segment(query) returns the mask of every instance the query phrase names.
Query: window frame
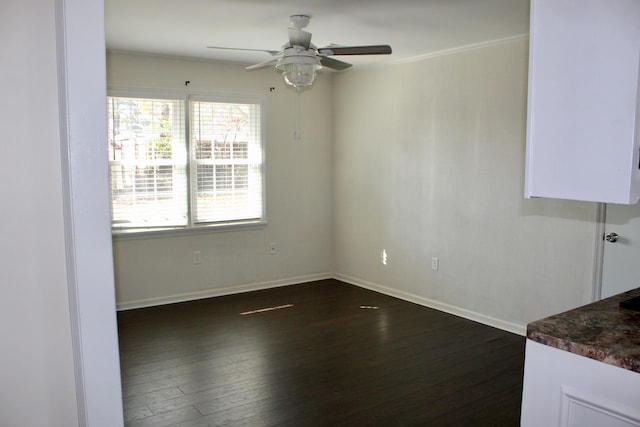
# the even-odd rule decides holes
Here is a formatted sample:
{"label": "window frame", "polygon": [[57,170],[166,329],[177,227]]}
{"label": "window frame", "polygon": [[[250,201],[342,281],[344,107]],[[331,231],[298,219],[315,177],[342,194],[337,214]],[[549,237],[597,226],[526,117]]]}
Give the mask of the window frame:
{"label": "window frame", "polygon": [[[266,122],[265,96],[259,94],[218,92],[214,91],[190,90],[174,90],[143,88],[117,87],[109,86],[107,90],[107,97],[114,97],[156,99],[174,99],[184,102],[183,115],[185,136],[187,196],[186,202],[187,216],[187,224],[178,226],[137,227],[125,228],[114,228],[111,222],[111,231],[113,239],[140,239],[179,236],[217,232],[239,231],[264,228],[267,224],[266,203]],[[192,99],[203,102],[250,104],[258,105],[260,117],[257,124],[260,128],[259,147],[261,159],[260,167],[261,187],[261,217],[254,220],[236,220],[205,223],[194,223],[192,214],[193,204],[193,193],[191,171],[193,165],[191,141],[191,108],[190,103]],[[108,193],[111,194],[111,186]]]}

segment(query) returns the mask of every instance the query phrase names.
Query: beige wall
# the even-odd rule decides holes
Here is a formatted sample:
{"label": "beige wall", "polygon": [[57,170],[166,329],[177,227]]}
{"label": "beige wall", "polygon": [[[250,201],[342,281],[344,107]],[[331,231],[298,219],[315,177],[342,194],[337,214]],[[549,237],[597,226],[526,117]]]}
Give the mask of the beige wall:
{"label": "beige wall", "polygon": [[[589,302],[592,294],[596,223],[596,204],[553,200],[525,200],[523,194],[528,40],[523,38],[377,69],[358,69],[332,76],[322,74],[312,90],[302,94],[302,141],[294,140],[294,93],[283,86],[280,76],[270,69],[249,73],[236,65],[114,54],[108,56],[109,85],[181,89],[189,79],[191,89],[259,93],[267,99],[267,204],[269,224],[264,229],[166,238],[116,241],[114,246],[118,303],[124,307],[245,290],[329,275],[521,333],[529,321]],[[202,252],[202,265],[192,265],[192,251]],[[268,255],[269,242],[278,242],[278,256]],[[439,270],[431,270],[431,258],[439,258]],[[379,261],[382,249],[388,254],[387,266]]]}
{"label": "beige wall", "polygon": [[[114,241],[117,299],[120,307],[138,306],[298,282],[329,275],[331,271],[331,249],[332,115],[332,75],[324,74],[319,76],[312,90],[303,92],[300,99],[301,117],[301,139],[296,139],[295,91],[285,86],[281,76],[272,68],[248,72],[238,65],[217,64],[209,62],[110,53],[107,65],[109,87],[122,87],[185,90],[185,80],[191,81],[188,90],[256,94],[265,97],[266,131],[266,164],[267,226],[257,230],[218,232],[176,237]],[[192,265],[193,251],[201,251],[202,264]],[[277,242],[278,255],[269,255],[270,242]]]}
{"label": "beige wall", "polygon": [[[522,39],[378,69],[352,71],[336,77],[334,107],[334,272],[351,281],[523,333],[527,322],[591,301],[597,204],[523,198],[528,39]],[[389,256],[387,266],[382,265],[379,254],[384,248]],[[431,258],[439,258],[439,270],[431,270]]]}

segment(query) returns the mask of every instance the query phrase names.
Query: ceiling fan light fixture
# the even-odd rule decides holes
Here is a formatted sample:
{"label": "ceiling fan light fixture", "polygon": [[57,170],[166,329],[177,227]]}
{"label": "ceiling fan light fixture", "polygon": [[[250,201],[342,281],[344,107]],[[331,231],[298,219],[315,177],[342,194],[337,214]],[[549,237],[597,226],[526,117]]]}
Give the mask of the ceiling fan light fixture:
{"label": "ceiling fan light fixture", "polygon": [[345,71],[353,65],[331,57],[335,55],[376,55],[391,54],[392,50],[389,45],[343,46],[332,44],[325,47],[319,48],[311,43],[312,33],[303,30],[309,23],[311,15],[302,13],[289,16],[291,26],[288,30],[288,40],[279,51],[272,50],[207,46],[209,48],[254,51],[262,51],[268,53],[277,58],[247,66],[246,70],[250,71],[274,65],[278,71],[282,73],[286,84],[293,87],[299,92],[300,88],[311,86],[314,82],[318,70],[325,68],[335,71]]}
{"label": "ceiling fan light fixture", "polygon": [[304,54],[292,56],[286,56],[280,60],[276,66],[277,69],[282,72],[285,82],[289,85],[297,89],[312,85],[315,79],[318,70],[322,68],[322,67],[319,61],[314,55],[310,55],[303,52]]}

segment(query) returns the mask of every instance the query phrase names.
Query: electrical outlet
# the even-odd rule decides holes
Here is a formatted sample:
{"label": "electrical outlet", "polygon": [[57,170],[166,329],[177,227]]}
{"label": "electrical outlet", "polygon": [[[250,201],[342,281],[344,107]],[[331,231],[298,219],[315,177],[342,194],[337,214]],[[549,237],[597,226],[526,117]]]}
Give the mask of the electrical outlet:
{"label": "electrical outlet", "polygon": [[277,246],[276,242],[272,242],[270,245],[269,251],[270,255],[277,255]]}
{"label": "electrical outlet", "polygon": [[438,270],[439,266],[439,258],[435,257],[433,257],[431,261],[432,261],[431,266],[432,270]]}
{"label": "electrical outlet", "polygon": [[199,251],[194,251],[193,254],[193,264],[196,265],[201,263],[201,252]]}

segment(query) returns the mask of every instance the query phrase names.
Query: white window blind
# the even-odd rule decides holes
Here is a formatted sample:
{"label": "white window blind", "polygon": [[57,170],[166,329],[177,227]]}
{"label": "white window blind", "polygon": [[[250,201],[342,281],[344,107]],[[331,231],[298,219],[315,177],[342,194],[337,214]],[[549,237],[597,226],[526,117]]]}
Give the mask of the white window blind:
{"label": "white window blind", "polygon": [[[154,229],[170,229],[257,222],[263,222],[263,163],[261,105],[259,101],[222,101],[199,97],[175,99],[169,98],[108,96],[108,133],[111,197],[112,227],[114,231],[150,231]],[[189,107],[188,115],[185,110],[187,103]]]}
{"label": "white window blind", "polygon": [[194,223],[247,220],[259,219],[262,215],[262,154],[260,128],[260,106],[256,104],[213,102],[202,101],[194,98],[190,101],[191,133],[191,152],[192,214]]}
{"label": "white window blind", "polygon": [[149,99],[114,97],[108,97],[109,162],[110,169],[112,226],[116,228],[145,227],[161,227],[182,226],[187,224],[186,159],[186,150],[184,120],[184,101],[172,99]]}

